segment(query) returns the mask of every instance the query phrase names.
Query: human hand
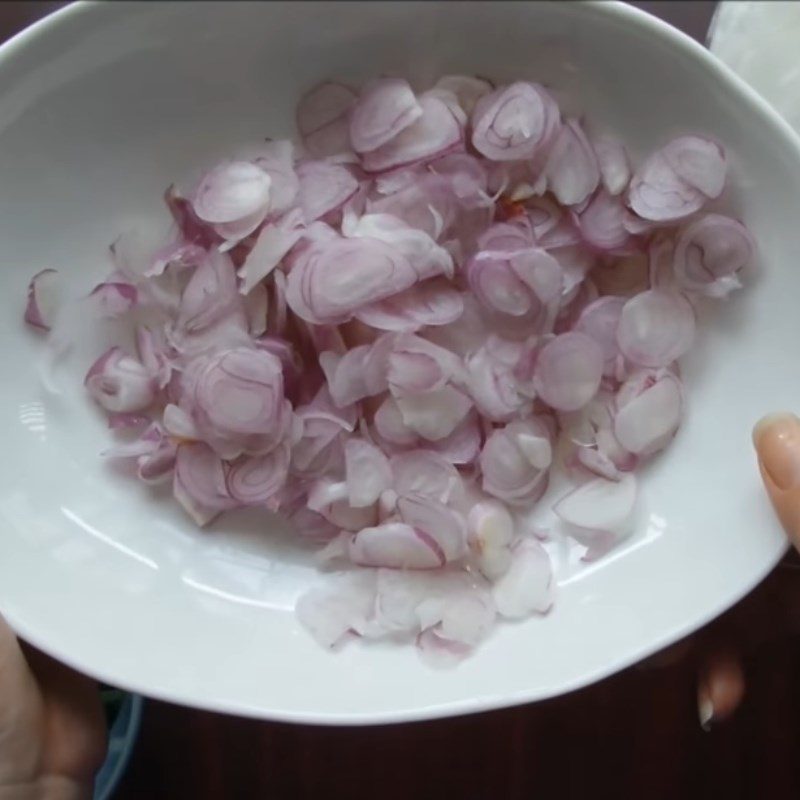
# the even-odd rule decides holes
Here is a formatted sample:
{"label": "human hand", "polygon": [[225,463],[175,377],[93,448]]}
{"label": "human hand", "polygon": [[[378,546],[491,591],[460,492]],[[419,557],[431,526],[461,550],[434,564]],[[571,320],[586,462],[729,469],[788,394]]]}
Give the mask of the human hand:
{"label": "human hand", "polygon": [[776,414],[766,417],[757,424],[753,433],[753,440],[759,460],[759,465],[763,481],[775,509],[790,539],[795,547],[800,547],[800,420],[792,414]]}
{"label": "human hand", "polygon": [[91,797],[93,778],[105,755],[106,731],[98,688],[92,681],[32,648],[21,646],[5,620],[0,615],[0,800],[81,800]]}
{"label": "human hand", "polygon": [[[741,659],[744,653],[755,650],[771,639],[800,632],[800,578],[797,554],[793,553],[778,569],[766,583],[721,620],[699,634],[697,638],[683,647],[694,651],[698,660],[698,707],[701,725],[705,728],[732,715],[745,695],[745,677]],[[753,440],[764,485],[778,516],[795,548],[800,549],[800,420],[790,413],[766,416],[753,430]]]}

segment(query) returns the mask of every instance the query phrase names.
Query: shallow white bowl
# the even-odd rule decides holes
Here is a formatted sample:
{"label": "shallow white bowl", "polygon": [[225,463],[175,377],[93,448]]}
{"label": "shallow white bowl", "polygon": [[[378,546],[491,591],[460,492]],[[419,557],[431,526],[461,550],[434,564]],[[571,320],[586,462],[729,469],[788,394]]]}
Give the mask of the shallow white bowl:
{"label": "shallow white bowl", "polygon": [[[387,722],[450,715],[541,699],[596,681],[692,631],[736,601],[771,569],[785,544],[761,491],[749,441],[750,426],[765,410],[790,406],[800,395],[800,374],[793,355],[800,324],[795,302],[800,293],[800,145],[789,129],[755,94],[694,42],[643,13],[618,4],[428,3],[102,4],[67,8],[0,48],[0,236],[5,264],[0,276],[1,391],[0,396],[0,606],[20,633],[53,655],[99,678],[138,692],[202,707],[268,718],[329,723]],[[641,523],[632,541],[590,568],[561,562],[556,609],[546,618],[500,627],[476,655],[452,671],[431,671],[410,648],[352,645],[336,656],[324,652],[301,630],[292,612],[293,602],[316,576],[307,557],[247,515],[227,518],[201,533],[170,503],[110,471],[98,456],[109,435],[79,389],[85,363],[67,372],[65,394],[49,396],[36,375],[42,340],[21,324],[22,300],[29,275],[44,266],[57,266],[87,290],[107,268],[106,248],[117,233],[134,223],[164,224],[159,198],[169,181],[186,181],[201,167],[259,137],[290,134],[294,100],[303,90],[325,76],[357,81],[392,70],[425,82],[446,71],[474,72],[502,80],[527,76],[562,89],[576,108],[618,132],[639,154],[681,131],[703,131],[719,137],[733,153],[731,205],[755,232],[762,248],[758,278],[702,326],[697,346],[684,363],[691,404],[687,421],[674,444],[645,474]]]}

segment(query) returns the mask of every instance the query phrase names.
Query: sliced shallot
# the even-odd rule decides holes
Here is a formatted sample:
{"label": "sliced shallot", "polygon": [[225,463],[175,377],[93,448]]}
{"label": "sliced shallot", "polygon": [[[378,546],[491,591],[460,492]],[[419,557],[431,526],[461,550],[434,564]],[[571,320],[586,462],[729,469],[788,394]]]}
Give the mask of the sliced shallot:
{"label": "sliced shallot", "polygon": [[94,299],[102,316],[108,318],[120,317],[124,315],[137,305],[138,297],[138,292],[135,286],[127,283],[107,281],[99,284],[91,293],[90,297]]}
{"label": "sliced shallot", "polygon": [[323,161],[311,161],[300,165],[297,169],[299,181],[299,197],[306,223],[308,224],[338,209],[355,194],[358,188],[358,182],[347,168],[341,165]]}
{"label": "sliced shallot", "polygon": [[365,566],[375,566],[396,569],[434,569],[444,565],[445,557],[441,549],[430,536],[405,523],[395,522],[388,522],[376,527],[363,528],[355,535],[350,544],[349,553],[354,563]]}
{"label": "sliced shallot", "polygon": [[547,476],[552,460],[552,446],[549,432],[542,422],[534,418],[529,420],[512,422],[501,429],[496,429],[488,438],[479,457],[482,474],[482,488],[489,494],[512,505],[530,504],[540,497],[547,485]]}
{"label": "sliced shallot", "polygon": [[575,411],[586,405],[598,391],[604,368],[604,354],[597,342],[585,334],[575,331],[559,335],[543,347],[537,358],[534,376],[534,387],[539,397],[551,407],[561,411]]}
{"label": "sliced shallot", "polygon": [[393,139],[422,116],[423,110],[407,81],[396,78],[382,78],[374,81],[365,86],[353,107],[350,116],[350,138],[353,149],[360,153],[367,153],[375,150]]}
{"label": "sliced shallot", "polygon": [[603,186],[608,194],[614,196],[621,194],[628,185],[631,175],[629,160],[624,146],[621,142],[607,138],[601,138],[593,142]]}
{"label": "sliced shallot", "polygon": [[524,82],[517,82],[489,93],[478,100],[472,114],[472,143],[477,150],[489,159],[500,161],[531,159],[540,154],[550,145],[556,133],[560,115],[557,104],[539,84]]}
{"label": "sliced shallot", "polygon": [[651,455],[664,447],[673,437],[680,423],[683,406],[683,393],[680,379],[668,370],[643,370],[630,376],[620,389],[617,398],[617,410],[614,422],[614,434],[620,445],[628,451],[639,456]]}
{"label": "sliced shallot", "polygon": [[561,204],[571,206],[579,204],[588,198],[597,187],[600,180],[600,172],[594,150],[577,120],[569,119],[564,122],[550,152],[545,170],[549,188]]}
{"label": "sliced shallot", "polygon": [[366,171],[372,173],[381,172],[401,166],[421,162],[443,154],[461,143],[463,138],[462,125],[449,106],[438,96],[428,93],[419,96],[418,101],[422,113],[413,124],[403,130],[387,143],[363,156],[362,165]]}
{"label": "sliced shallot", "polygon": [[573,490],[559,501],[554,507],[556,514],[568,525],[587,531],[598,531],[618,536],[622,536],[629,532],[635,504],[637,487],[635,477],[629,473],[622,476],[619,481],[611,481],[601,478],[594,479]]}
{"label": "sliced shallot", "polygon": [[622,310],[617,331],[617,341],[623,355],[635,364],[646,367],[666,367],[686,353],[692,344],[695,331],[695,313],[690,303],[678,293],[653,289],[641,293],[628,300]]}
{"label": "sliced shallot", "polygon": [[213,223],[231,223],[248,218],[255,214],[266,213],[270,195],[271,178],[264,170],[252,163],[243,161],[234,161],[220,165],[205,175],[195,193],[192,203],[194,211],[201,220]]}
{"label": "sliced shallot", "polygon": [[722,298],[741,286],[739,274],[751,262],[755,248],[753,237],[739,221],[717,214],[709,214],[687,226],[678,237],[673,258],[674,276],[682,288],[712,297]]}
{"label": "sliced shallot", "polygon": [[23,318],[28,324],[46,331],[50,330],[53,322],[58,304],[58,294],[60,283],[59,273],[53,269],[46,269],[35,274],[29,283],[27,293],[27,303]]}
{"label": "sliced shallot", "polygon": [[673,140],[650,157],[634,174],[630,184],[629,203],[633,211],[643,219],[658,222],[669,222],[683,219],[697,211],[710,199],[718,197],[724,186],[726,175],[726,160],[724,152],[717,143],[694,136],[684,136]]}
{"label": "sliced shallot", "polygon": [[[242,507],[281,515],[298,537],[320,545],[316,563],[343,573],[299,599],[297,617],[324,647],[337,647],[351,637],[414,641],[427,664],[456,664],[483,642],[497,619],[520,619],[549,611],[556,580],[550,556],[561,542],[572,564],[571,539],[587,547],[583,560],[597,558],[631,531],[636,501],[635,469],[666,447],[677,433],[686,401],[678,361],[692,345],[701,296],[720,299],[741,285],[755,254],[755,242],[742,223],[722,213],[728,157],[719,143],[703,135],[679,135],[633,166],[621,140],[587,137],[582,117],[565,116],[547,89],[527,80],[496,86],[479,76],[449,75],[418,93],[401,77],[381,77],[357,88],[328,80],[303,95],[296,109],[300,141],[263,139],[207,170],[186,198],[171,185],[163,196],[174,225],[161,242],[127,230],[110,245],[110,274],[84,288],[80,305],[57,309],[55,270],[40,271],[29,284],[25,321],[49,333],[49,362],[71,353],[70,325],[83,316],[105,351],[90,367],[84,383],[118,441],[104,452],[149,485],[171,481],[174,498],[198,526]],[[561,522],[548,538],[531,515],[551,483],[555,492],[565,477],[574,486],[553,508]]]}
{"label": "sliced shallot", "polygon": [[518,543],[513,549],[509,567],[496,581],[493,591],[494,600],[499,614],[507,619],[519,619],[527,617],[534,613],[546,613],[553,603],[553,579],[551,563],[547,553],[539,542],[532,539],[528,539]]}
{"label": "sliced shallot", "polygon": [[392,486],[392,473],[388,458],[375,445],[363,440],[352,438],[347,441],[344,451],[346,480],[350,505],[354,507],[363,507],[371,505],[377,501],[383,492]]}

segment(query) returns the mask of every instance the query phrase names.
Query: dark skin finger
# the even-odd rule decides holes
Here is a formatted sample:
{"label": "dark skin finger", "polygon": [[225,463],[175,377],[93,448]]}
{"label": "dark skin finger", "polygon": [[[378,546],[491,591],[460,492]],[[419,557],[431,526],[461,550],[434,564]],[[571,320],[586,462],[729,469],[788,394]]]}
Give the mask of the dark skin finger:
{"label": "dark skin finger", "polygon": [[20,643],[5,620],[0,615],[0,796],[29,797],[57,797],[69,800],[91,797],[92,780],[105,755],[106,732],[99,692],[95,683],[34,649]]}
{"label": "dark skin finger", "polygon": [[45,750],[42,765],[43,772],[53,774],[66,774],[80,782],[90,784],[105,757],[105,721],[97,683],[30,646],[23,644],[22,648],[29,666],[38,684],[47,711],[45,736],[49,742],[58,743]]}
{"label": "dark skin finger", "polygon": [[[741,656],[780,636],[800,633],[800,565],[795,557],[790,557],[760,591],[755,592],[711,629],[712,642],[698,643],[700,663],[698,679],[698,712],[703,728],[733,715],[744,695],[745,677],[741,662]],[[800,546],[800,420],[793,414],[782,413],[768,416],[756,425],[753,432],[753,441],[763,482],[771,502],[790,540],[796,548]],[[736,649],[726,645],[725,641],[738,643]]]}

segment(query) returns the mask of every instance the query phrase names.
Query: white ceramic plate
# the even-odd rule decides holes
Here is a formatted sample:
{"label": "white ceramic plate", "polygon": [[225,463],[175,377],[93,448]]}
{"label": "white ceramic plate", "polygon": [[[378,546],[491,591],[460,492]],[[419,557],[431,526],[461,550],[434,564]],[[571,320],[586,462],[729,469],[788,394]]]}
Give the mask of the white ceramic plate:
{"label": "white ceramic plate", "polygon": [[[55,656],[110,683],[181,703],[268,718],[329,723],[390,722],[456,714],[541,699],[587,684],[626,666],[690,632],[735,602],[772,568],[785,544],[760,489],[749,440],[750,425],[766,410],[790,406],[800,395],[800,377],[790,344],[800,332],[796,303],[800,290],[800,146],[787,126],[750,90],[697,44],[654,19],[619,4],[429,3],[101,4],[68,8],[0,48],[0,240],[2,244],[0,392],[0,606],[20,633]],[[478,653],[453,671],[431,671],[410,648],[354,645],[335,656],[323,651],[301,630],[292,612],[293,601],[316,578],[306,553],[295,550],[251,516],[229,517],[201,533],[169,502],[111,472],[98,456],[109,435],[79,389],[85,363],[62,370],[65,394],[47,395],[36,376],[41,340],[20,323],[22,300],[29,275],[44,266],[56,266],[87,290],[107,268],[105,249],[118,232],[136,223],[163,224],[160,193],[247,141],[290,133],[294,99],[323,76],[357,80],[394,70],[424,82],[446,71],[476,72],[502,80],[525,76],[553,84],[590,117],[616,130],[641,153],[680,131],[705,131],[725,142],[733,155],[731,203],[762,244],[758,279],[704,324],[696,347],[684,363],[691,412],[674,445],[645,473],[641,522],[633,540],[588,568],[560,561],[558,603],[548,617],[500,627]]]}

